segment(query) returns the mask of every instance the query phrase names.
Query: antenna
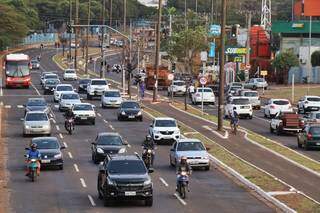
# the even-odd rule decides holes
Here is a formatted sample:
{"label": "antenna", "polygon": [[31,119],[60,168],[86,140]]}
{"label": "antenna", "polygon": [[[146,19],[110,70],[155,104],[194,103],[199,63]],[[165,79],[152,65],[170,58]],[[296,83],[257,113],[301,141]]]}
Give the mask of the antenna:
{"label": "antenna", "polygon": [[261,26],[263,26],[265,30],[270,32],[271,30],[271,23],[272,25],[271,18],[271,0],[262,0],[261,11]]}

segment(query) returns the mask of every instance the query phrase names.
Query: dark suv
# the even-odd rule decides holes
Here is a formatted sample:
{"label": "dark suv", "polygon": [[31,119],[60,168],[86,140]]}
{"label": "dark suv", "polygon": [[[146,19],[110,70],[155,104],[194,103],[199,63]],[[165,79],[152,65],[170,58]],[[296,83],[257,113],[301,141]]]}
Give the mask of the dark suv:
{"label": "dark suv", "polygon": [[147,169],[142,159],[137,155],[123,155],[119,154],[117,155],[109,155],[99,166],[99,170],[97,186],[98,193],[100,199],[103,199],[105,207],[111,205],[113,201],[120,200],[131,200],[135,199],[140,200],[144,200],[146,206],[153,206],[153,185]]}

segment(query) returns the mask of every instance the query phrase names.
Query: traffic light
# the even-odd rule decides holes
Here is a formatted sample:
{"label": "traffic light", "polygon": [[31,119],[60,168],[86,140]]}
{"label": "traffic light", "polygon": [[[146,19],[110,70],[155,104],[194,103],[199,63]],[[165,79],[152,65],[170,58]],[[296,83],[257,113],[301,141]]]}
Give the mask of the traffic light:
{"label": "traffic light", "polygon": [[67,33],[72,33],[72,28],[70,24],[67,24],[66,29],[67,27]]}
{"label": "traffic light", "polygon": [[233,38],[237,37],[238,33],[238,26],[237,25],[233,25],[231,31],[231,37],[233,37]]}
{"label": "traffic light", "polygon": [[174,61],[172,64],[172,73],[174,73],[176,69],[176,63]]}

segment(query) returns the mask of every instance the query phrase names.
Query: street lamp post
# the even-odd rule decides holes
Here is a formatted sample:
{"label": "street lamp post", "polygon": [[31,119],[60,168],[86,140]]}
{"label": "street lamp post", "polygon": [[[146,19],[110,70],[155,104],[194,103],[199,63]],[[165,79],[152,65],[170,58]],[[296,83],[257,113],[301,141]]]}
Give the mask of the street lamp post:
{"label": "street lamp post", "polygon": [[89,41],[89,33],[90,25],[91,9],[91,0],[89,0],[88,3],[88,26],[86,32],[86,54],[85,61],[86,59],[85,66],[85,73],[87,76],[88,72],[88,56],[89,58],[88,54],[89,55],[88,51]]}

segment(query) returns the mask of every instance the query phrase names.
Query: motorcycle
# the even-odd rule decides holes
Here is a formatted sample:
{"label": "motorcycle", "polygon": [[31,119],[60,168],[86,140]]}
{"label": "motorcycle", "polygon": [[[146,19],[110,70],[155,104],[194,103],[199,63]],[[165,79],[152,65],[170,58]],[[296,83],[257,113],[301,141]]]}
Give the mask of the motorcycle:
{"label": "motorcycle", "polygon": [[29,172],[28,177],[32,180],[30,181],[34,182],[37,176],[38,163],[37,165],[38,160],[33,158],[29,160],[28,167]]}
{"label": "motorcycle", "polygon": [[71,136],[72,134],[73,129],[74,131],[74,122],[73,118],[70,118],[66,120],[65,123],[65,128],[68,132]]}
{"label": "motorcycle", "polygon": [[188,175],[186,171],[182,171],[180,174],[179,176],[178,174],[177,180],[178,178],[177,183],[177,190],[181,198],[184,199],[186,198],[186,194],[188,189],[189,179]]}
{"label": "motorcycle", "polygon": [[149,170],[153,167],[152,162],[153,154],[153,150],[149,148],[145,148],[144,150],[143,157],[144,162],[148,170]]}

